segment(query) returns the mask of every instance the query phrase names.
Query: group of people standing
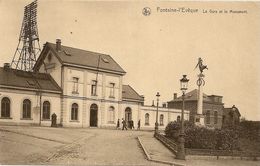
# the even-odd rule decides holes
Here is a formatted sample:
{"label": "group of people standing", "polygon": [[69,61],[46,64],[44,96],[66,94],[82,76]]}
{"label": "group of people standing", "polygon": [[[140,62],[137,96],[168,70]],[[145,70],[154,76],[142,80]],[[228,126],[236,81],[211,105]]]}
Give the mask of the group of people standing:
{"label": "group of people standing", "polygon": [[[125,121],[124,119],[123,117],[121,122],[122,124],[122,130],[127,130],[128,128],[128,126],[131,130],[136,128],[134,126],[134,121],[132,120],[128,121],[128,124],[127,123],[126,119]],[[117,129],[120,129],[120,119],[118,119],[117,124]],[[139,118],[137,130],[140,130],[140,120]]]}

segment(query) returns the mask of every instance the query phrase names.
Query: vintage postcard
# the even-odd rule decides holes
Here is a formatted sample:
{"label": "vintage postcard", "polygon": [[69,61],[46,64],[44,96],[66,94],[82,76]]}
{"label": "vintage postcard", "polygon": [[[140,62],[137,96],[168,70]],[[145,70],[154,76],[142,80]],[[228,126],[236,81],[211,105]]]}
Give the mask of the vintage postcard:
{"label": "vintage postcard", "polygon": [[260,98],[258,94],[260,89],[260,2],[256,1],[141,1],[36,0],[0,0],[0,104],[0,165],[187,165],[192,166],[259,165],[260,155]]}

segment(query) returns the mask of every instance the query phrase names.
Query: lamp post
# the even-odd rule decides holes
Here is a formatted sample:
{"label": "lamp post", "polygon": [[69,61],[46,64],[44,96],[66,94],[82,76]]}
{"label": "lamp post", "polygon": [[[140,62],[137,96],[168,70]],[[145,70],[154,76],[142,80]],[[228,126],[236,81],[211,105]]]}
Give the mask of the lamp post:
{"label": "lamp post", "polygon": [[179,159],[185,160],[185,150],[184,145],[185,141],[184,136],[184,105],[185,97],[185,93],[188,88],[188,85],[189,79],[186,78],[187,75],[183,75],[183,77],[184,78],[180,79],[180,83],[181,87],[180,89],[182,92],[182,104],[181,121],[181,132],[179,136],[178,150],[177,153],[176,158]]}
{"label": "lamp post", "polygon": [[155,131],[154,135],[156,135],[158,132],[158,111],[159,103],[159,99],[160,95],[158,91],[156,95],[157,99],[157,104],[156,117],[155,127]]}

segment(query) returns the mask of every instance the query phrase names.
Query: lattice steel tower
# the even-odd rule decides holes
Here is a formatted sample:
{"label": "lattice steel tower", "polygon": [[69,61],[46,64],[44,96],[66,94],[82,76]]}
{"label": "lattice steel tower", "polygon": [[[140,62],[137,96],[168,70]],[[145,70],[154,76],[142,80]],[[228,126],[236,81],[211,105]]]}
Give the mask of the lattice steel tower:
{"label": "lattice steel tower", "polygon": [[35,0],[35,1],[24,7],[24,16],[21,29],[20,34],[18,45],[13,58],[11,65],[11,67],[18,70],[31,71],[32,71],[34,65],[41,50],[40,48],[38,31],[37,26],[37,0]]}

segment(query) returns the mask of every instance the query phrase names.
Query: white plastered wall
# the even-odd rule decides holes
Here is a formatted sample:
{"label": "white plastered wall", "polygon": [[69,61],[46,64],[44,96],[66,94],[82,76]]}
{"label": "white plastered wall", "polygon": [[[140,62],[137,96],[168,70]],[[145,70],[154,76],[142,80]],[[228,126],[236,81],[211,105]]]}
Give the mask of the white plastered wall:
{"label": "white plastered wall", "polygon": [[[20,90],[16,89],[6,89],[0,88],[0,102],[4,97],[8,97],[10,100],[10,119],[4,118],[0,118],[0,122],[2,123],[11,124],[30,124],[39,125],[40,123],[40,96],[35,94],[37,93],[36,92]],[[42,107],[44,101],[49,101],[50,103],[50,114],[51,116],[54,112],[57,116],[57,122],[59,125],[60,121],[60,96],[59,94],[47,93],[42,93],[42,97],[41,104]],[[22,115],[23,109],[23,101],[28,98],[31,102],[31,118],[29,119],[23,119]],[[50,116],[50,120],[43,120],[41,121],[41,125],[46,126],[50,126],[51,124],[51,118]],[[43,112],[41,107],[41,114]],[[1,106],[0,108],[0,113],[1,111]]]}

